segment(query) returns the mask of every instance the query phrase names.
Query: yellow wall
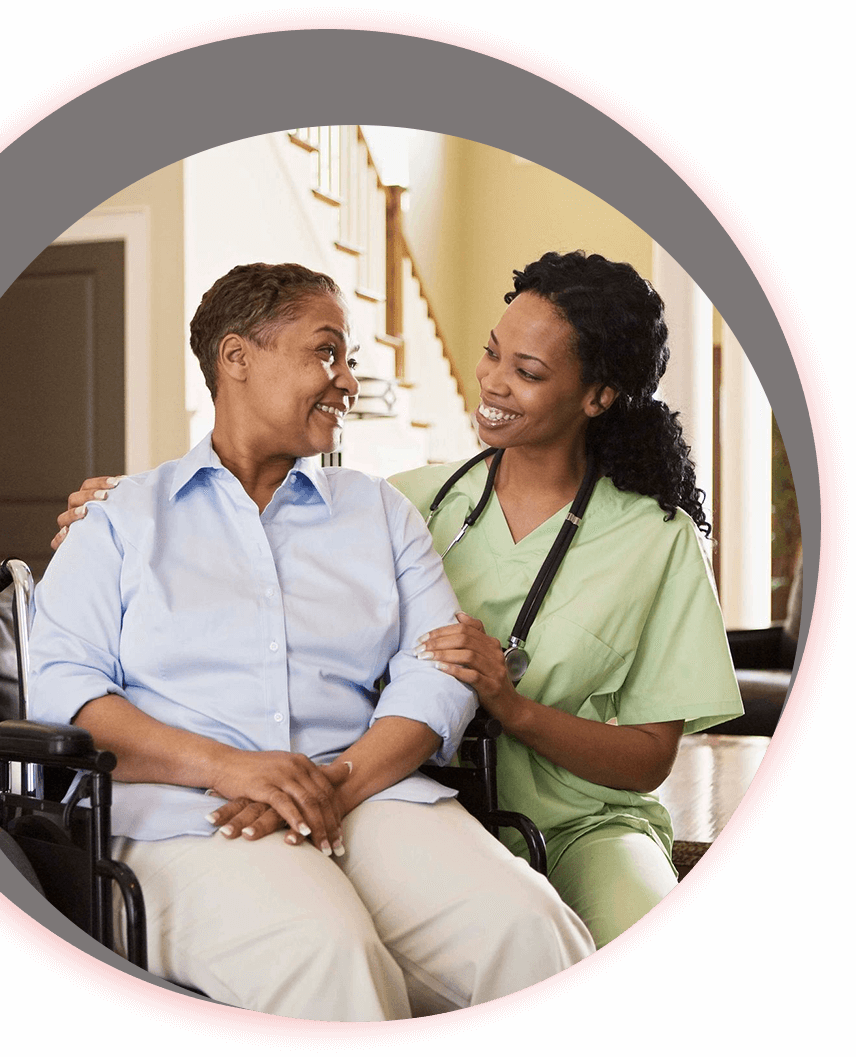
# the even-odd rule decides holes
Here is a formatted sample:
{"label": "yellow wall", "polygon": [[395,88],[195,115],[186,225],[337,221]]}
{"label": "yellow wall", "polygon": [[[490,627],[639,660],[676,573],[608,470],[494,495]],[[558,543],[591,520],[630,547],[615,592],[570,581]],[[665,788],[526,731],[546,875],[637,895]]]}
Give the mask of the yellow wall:
{"label": "yellow wall", "polygon": [[150,284],[151,414],[151,465],[182,456],[188,448],[187,414],[185,410],[184,351],[185,340],[184,313],[184,273],[183,162],[177,162],[138,181],[109,198],[102,207],[146,207],[149,216],[151,253],[149,265]]}
{"label": "yellow wall", "polygon": [[[431,176],[428,166],[411,163],[411,206],[404,225],[418,268],[423,276],[432,307],[466,387],[468,407],[475,407],[478,391],[473,373],[490,331],[503,311],[503,294],[512,287],[512,272],[549,250],[568,251],[579,248],[631,263],[644,277],[651,279],[652,241],[648,235],[606,202],[560,175],[484,144],[421,132],[418,147],[423,160],[438,157],[445,181]],[[434,141],[446,140],[442,150]]]}

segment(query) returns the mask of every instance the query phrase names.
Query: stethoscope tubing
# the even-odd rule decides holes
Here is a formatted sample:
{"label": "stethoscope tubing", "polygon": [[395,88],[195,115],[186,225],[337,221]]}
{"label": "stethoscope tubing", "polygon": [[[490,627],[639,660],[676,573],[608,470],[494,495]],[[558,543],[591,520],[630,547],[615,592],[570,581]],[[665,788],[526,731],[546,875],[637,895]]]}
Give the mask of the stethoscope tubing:
{"label": "stethoscope tubing", "polygon": [[[584,477],[568,513],[524,601],[509,638],[509,643],[504,651],[507,668],[514,684],[518,683],[529,666],[529,658],[524,648],[529,631],[579,526],[596,484],[598,475],[595,460],[589,456]],[[469,460],[455,471],[439,490],[430,506],[426,524],[430,524],[443,500],[454,485],[482,460],[494,455],[481,497],[441,556],[443,559],[477,521],[486,506],[494,487],[494,482],[504,449],[488,448]]]}

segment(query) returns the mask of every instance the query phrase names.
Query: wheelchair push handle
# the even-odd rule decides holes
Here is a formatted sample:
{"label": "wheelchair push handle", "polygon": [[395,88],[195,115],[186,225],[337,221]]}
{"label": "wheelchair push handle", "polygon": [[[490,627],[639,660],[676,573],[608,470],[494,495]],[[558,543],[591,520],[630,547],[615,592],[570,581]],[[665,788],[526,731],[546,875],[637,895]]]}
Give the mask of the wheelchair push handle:
{"label": "wheelchair push handle", "polygon": [[18,719],[23,720],[27,719],[29,695],[28,677],[29,669],[29,635],[32,622],[34,586],[33,577],[27,565],[19,559],[9,558],[0,563],[0,592],[12,585],[14,589],[13,604],[13,613],[14,633],[19,677],[18,682],[18,694],[19,698]]}

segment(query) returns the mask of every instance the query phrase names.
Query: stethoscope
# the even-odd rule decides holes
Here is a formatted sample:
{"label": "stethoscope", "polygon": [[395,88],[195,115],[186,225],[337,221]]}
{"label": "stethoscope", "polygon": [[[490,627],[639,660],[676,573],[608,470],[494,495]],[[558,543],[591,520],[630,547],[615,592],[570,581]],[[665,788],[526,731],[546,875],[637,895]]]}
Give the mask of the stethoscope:
{"label": "stethoscope", "polygon": [[[515,686],[527,671],[530,659],[524,648],[526,639],[539,609],[579,526],[597,481],[597,469],[594,459],[589,456],[583,480],[567,516],[526,597],[503,652],[507,671]],[[476,465],[488,457],[493,456],[483,492],[477,504],[464,520],[463,524],[442,555],[443,560],[455,545],[459,543],[481,515],[490,497],[504,449],[489,448],[466,462],[441,487],[430,506],[426,524],[430,524],[440,505],[452,487]]]}

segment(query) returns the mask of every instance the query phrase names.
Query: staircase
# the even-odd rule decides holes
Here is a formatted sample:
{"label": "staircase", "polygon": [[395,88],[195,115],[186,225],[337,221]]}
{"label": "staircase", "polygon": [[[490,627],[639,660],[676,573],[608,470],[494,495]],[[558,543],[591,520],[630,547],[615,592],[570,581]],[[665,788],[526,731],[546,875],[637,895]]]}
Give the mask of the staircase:
{"label": "staircase", "polygon": [[352,309],[355,330],[362,349],[358,355],[362,394],[347,423],[341,452],[326,460],[383,476],[429,462],[444,462],[467,457],[479,451],[479,443],[459,383],[402,230],[401,215],[402,188],[383,186],[359,126],[317,126],[273,134],[286,142],[277,145],[299,188],[305,186],[302,207],[322,247],[326,269],[341,287]]}

